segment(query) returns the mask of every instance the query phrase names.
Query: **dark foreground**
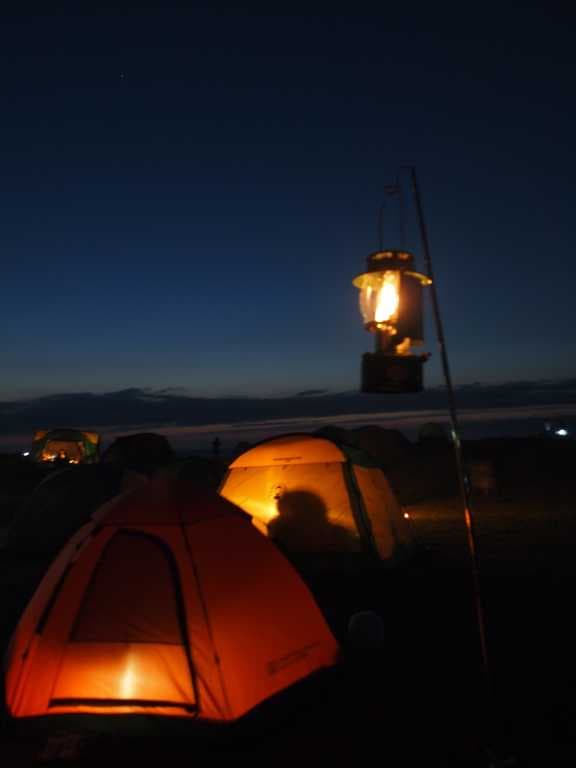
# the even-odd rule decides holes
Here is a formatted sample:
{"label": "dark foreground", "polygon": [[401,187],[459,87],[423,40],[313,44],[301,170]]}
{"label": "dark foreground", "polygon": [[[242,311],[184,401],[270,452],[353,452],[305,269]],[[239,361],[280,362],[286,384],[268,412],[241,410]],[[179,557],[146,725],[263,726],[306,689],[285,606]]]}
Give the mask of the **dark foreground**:
{"label": "dark foreground", "polygon": [[[548,466],[507,468],[497,497],[478,499],[476,503],[492,681],[490,697],[485,696],[460,507],[454,498],[427,498],[410,507],[414,529],[423,552],[414,562],[400,569],[306,570],[306,577],[333,628],[345,646],[342,666],[293,688],[234,725],[211,727],[190,723],[132,719],[98,720],[50,719],[33,723],[5,724],[0,745],[0,765],[17,767],[72,758],[81,765],[138,764],[169,766],[192,763],[199,753],[240,754],[281,764],[325,760],[346,762],[367,758],[391,765],[488,765],[490,749],[501,765],[576,765],[576,661],[576,630],[571,619],[575,568],[572,550],[576,537],[576,517],[570,475],[553,454]],[[44,567],[42,561],[13,559],[2,554],[0,641],[3,648],[18,616]],[[378,652],[353,650],[347,641],[346,624],[351,613],[365,609],[378,610],[386,623],[387,645]]]}

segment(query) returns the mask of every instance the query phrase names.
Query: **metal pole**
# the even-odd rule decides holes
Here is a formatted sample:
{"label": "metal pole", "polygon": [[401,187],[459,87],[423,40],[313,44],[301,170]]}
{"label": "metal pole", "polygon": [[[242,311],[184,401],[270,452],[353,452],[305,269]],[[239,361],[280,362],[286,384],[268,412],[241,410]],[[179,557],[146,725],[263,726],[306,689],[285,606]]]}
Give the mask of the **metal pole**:
{"label": "metal pole", "polygon": [[470,556],[476,614],[479,636],[483,670],[487,696],[491,695],[491,679],[488,655],[484,612],[481,595],[479,565],[477,550],[475,527],[470,504],[470,485],[463,458],[457,411],[438,297],[433,272],[432,260],[420,193],[415,167],[411,167],[410,171],[419,224],[420,233],[427,273],[431,280],[431,293],[433,312],[438,343],[446,385],[453,443],[461,498],[463,504],[469,554]]}

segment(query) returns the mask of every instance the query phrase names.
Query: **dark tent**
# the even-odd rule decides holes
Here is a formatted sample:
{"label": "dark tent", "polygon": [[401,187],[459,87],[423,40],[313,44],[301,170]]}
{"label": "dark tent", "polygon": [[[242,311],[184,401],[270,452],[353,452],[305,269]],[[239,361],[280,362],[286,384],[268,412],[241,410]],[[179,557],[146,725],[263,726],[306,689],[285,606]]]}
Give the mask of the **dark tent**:
{"label": "dark tent", "polygon": [[228,462],[218,457],[207,457],[199,456],[186,459],[168,471],[175,473],[179,480],[183,480],[194,485],[195,487],[217,491],[223,480],[228,469]]}
{"label": "dark tent", "polygon": [[97,465],[75,466],[50,475],[39,484],[12,523],[6,535],[5,549],[18,553],[54,556],[77,530],[88,521],[92,513],[108,500],[115,496],[122,490],[123,473],[118,467]]}
{"label": "dark tent", "polygon": [[169,442],[164,436],[154,433],[137,433],[117,438],[101,455],[101,464],[110,464],[120,468],[146,474],[151,474],[159,468],[171,464],[175,461],[175,454]]}

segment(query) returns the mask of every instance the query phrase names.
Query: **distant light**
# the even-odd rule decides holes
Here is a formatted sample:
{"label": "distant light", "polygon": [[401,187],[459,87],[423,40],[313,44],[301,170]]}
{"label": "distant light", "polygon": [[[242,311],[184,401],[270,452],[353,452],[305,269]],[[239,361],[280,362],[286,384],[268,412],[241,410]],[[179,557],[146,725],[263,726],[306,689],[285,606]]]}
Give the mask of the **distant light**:
{"label": "distant light", "polygon": [[406,519],[410,519],[410,516],[408,512],[404,512],[403,517]]}
{"label": "distant light", "polygon": [[567,429],[563,428],[562,428],[555,430],[555,432],[556,435],[561,437],[565,437],[569,434]]}
{"label": "distant light", "polygon": [[26,451],[22,453],[22,456],[27,457],[31,454],[30,453],[29,451]]}

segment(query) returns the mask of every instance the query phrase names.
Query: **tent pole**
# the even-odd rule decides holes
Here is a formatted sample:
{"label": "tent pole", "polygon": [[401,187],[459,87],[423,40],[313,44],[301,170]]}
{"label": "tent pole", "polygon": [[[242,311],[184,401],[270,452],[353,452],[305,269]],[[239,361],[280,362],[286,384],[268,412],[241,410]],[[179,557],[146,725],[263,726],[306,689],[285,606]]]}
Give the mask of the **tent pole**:
{"label": "tent pole", "polygon": [[413,193],[416,205],[420,236],[425,259],[426,271],[432,282],[430,287],[435,327],[446,387],[451,427],[451,434],[455,457],[461,499],[463,507],[467,534],[467,540],[472,576],[476,617],[479,637],[484,683],[485,687],[486,703],[491,699],[492,685],[488,654],[484,611],[481,593],[479,563],[477,549],[477,536],[470,501],[470,484],[463,456],[456,403],[439,303],[434,277],[431,253],[419,187],[415,167],[410,168]]}

